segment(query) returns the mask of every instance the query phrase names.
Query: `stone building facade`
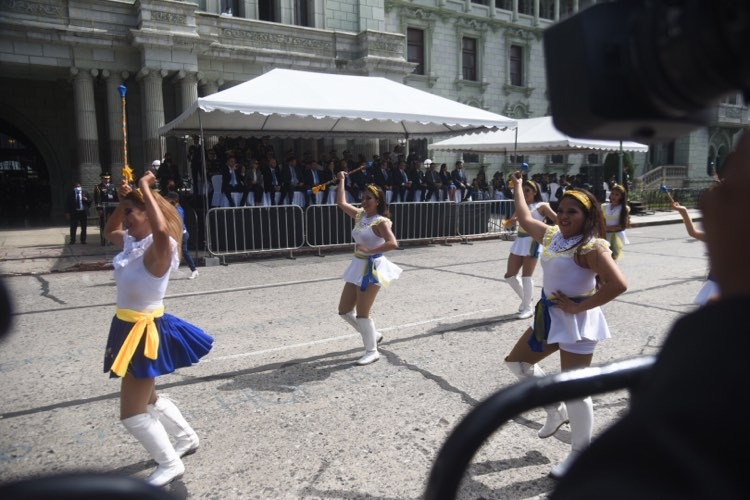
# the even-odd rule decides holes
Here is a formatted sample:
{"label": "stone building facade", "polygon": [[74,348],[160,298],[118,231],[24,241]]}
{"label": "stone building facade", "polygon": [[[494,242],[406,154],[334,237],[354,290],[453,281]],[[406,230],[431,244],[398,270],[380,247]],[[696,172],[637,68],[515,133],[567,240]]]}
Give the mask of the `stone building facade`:
{"label": "stone building facade", "polygon": [[[275,67],[325,72],[386,77],[414,87],[507,116],[521,118],[548,114],[542,43],[543,29],[595,2],[588,0],[17,0],[0,0],[0,163],[4,195],[26,198],[28,208],[43,217],[58,218],[63,212],[63,192],[76,181],[95,186],[103,169],[118,179],[127,144],[128,163],[138,172],[169,150],[185,172],[187,138],[161,138],[157,130],[199,98],[260,75]],[[716,109],[716,125],[654,150],[657,156],[639,159],[642,170],[647,164],[671,163],[689,165],[691,179],[707,179],[707,161],[720,161],[732,145],[738,130],[748,124],[747,107],[727,101]],[[276,151],[321,152],[349,150],[369,156],[395,147],[387,141],[330,139],[297,141],[276,139]],[[588,162],[602,161],[587,155],[569,155],[562,158],[539,155],[528,159],[535,172],[575,173]],[[485,164],[491,172],[516,159],[495,155],[470,158],[472,165]],[[409,146],[426,154],[426,141],[415,141]],[[452,162],[457,157],[437,154],[436,161]],[[128,89],[124,100],[117,90],[123,84]],[[126,110],[127,129],[123,128],[123,103]]]}

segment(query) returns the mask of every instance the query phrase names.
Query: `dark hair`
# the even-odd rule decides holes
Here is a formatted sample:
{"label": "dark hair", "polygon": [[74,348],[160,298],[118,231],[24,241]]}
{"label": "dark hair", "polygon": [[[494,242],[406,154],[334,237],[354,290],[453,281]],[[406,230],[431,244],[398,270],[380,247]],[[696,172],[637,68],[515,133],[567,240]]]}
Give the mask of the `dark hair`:
{"label": "dark hair", "polygon": [[386,202],[385,195],[381,187],[375,184],[368,184],[364,190],[367,191],[374,195],[378,203],[377,206],[377,213],[382,216],[390,218],[390,215],[387,203]]}
{"label": "dark hair", "polygon": [[622,229],[629,227],[629,212],[628,197],[628,193],[624,186],[619,184],[615,184],[610,191],[618,191],[621,195],[621,204],[622,208],[620,212],[618,224]]}
{"label": "dark hair", "polygon": [[[600,204],[595,196],[590,191],[580,188],[566,190],[560,199],[569,198],[577,203],[583,211],[586,217],[585,218],[582,230],[582,239],[576,246],[578,252],[583,245],[587,243],[593,238],[606,238],[606,222]],[[574,195],[579,193],[588,198],[590,208],[587,207]]]}
{"label": "dark hair", "polygon": [[543,201],[539,186],[533,181],[528,180],[524,180],[522,184],[522,186],[527,186],[534,190],[534,196],[533,200],[534,202],[538,202]]}

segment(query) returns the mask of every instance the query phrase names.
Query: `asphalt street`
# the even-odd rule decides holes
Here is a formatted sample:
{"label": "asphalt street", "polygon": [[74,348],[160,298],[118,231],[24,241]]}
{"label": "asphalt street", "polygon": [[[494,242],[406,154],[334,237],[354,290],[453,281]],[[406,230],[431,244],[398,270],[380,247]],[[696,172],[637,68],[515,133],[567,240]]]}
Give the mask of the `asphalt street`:
{"label": "asphalt street", "polygon": [[[405,273],[379,296],[371,314],[384,337],[381,361],[362,368],[351,364],[362,352],[360,336],[336,315],[342,273],[351,255],[343,253],[260,259],[201,269],[197,280],[188,280],[189,270],[184,266],[173,276],[166,300],[167,311],[203,327],[216,338],[213,350],[200,364],[158,379],[158,389],[175,399],[202,439],[198,452],[185,458],[186,475],[166,488],[178,498],[337,499],[349,498],[420,499],[432,463],[443,441],[463,416],[491,393],[516,381],[501,362],[529,322],[514,318],[519,301],[503,279],[511,241],[487,240],[466,244],[411,246],[388,255]],[[16,310],[12,334],[0,344],[0,481],[78,470],[104,471],[146,477],[155,465],[118,421],[118,383],[102,372],[103,347],[114,308],[115,287],[110,270],[5,276]],[[688,237],[682,224],[631,228],[621,267],[629,281],[629,290],[604,308],[614,338],[599,344],[594,359],[595,365],[657,352],[673,321],[694,308],[692,301],[707,273],[705,245]],[[570,433],[567,424],[550,440],[535,437],[545,415],[537,409],[508,422],[483,445],[466,474],[458,497],[504,499],[543,498],[553,486],[548,470],[568,453]],[[595,434],[600,432],[627,410],[628,396],[624,390],[595,397]],[[554,355],[541,364],[549,372],[558,371],[559,361]],[[539,291],[542,270],[538,267],[535,276]]]}

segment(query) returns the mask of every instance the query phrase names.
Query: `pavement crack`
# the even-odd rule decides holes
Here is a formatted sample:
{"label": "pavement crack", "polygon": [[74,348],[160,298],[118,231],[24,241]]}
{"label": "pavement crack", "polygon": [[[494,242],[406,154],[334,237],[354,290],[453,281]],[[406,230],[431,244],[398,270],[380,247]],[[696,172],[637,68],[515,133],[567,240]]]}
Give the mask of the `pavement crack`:
{"label": "pavement crack", "polygon": [[429,371],[412,364],[405,361],[399,356],[391,351],[385,350],[381,348],[380,351],[387,358],[388,362],[395,366],[399,366],[418,373],[428,380],[435,382],[442,390],[459,395],[464,403],[474,407],[480,402],[466,392],[454,386],[442,377],[436,375]]}
{"label": "pavement crack", "polygon": [[34,276],[40,282],[42,291],[41,296],[49,299],[57,303],[62,305],[66,305],[66,302],[58,298],[50,293],[50,286],[49,282],[41,276]]}

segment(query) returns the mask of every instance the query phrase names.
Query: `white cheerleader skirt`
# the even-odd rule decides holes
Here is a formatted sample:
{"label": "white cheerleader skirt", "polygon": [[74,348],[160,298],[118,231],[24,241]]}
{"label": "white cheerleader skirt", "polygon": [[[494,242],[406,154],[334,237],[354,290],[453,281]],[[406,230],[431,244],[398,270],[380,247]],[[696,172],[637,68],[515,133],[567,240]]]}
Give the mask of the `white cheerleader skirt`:
{"label": "white cheerleader skirt", "polygon": [[391,281],[398,279],[403,270],[400,267],[394,264],[381,254],[372,258],[372,275],[368,273],[370,259],[365,256],[355,256],[341,277],[345,282],[354,284],[361,288],[363,280],[376,285],[387,287]]}
{"label": "white cheerleader skirt", "polygon": [[540,245],[530,236],[526,236],[518,235],[516,239],[511,246],[510,253],[518,256],[538,258],[540,251]]}

